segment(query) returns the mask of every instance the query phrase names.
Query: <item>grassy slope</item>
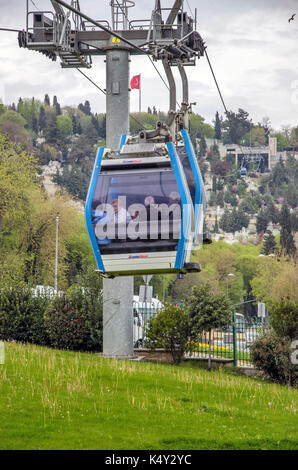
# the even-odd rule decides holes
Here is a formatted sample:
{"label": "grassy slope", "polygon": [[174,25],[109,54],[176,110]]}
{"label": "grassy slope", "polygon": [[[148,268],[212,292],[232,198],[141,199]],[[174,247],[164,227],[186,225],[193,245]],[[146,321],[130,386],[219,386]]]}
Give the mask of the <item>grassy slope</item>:
{"label": "grassy slope", "polygon": [[129,449],[182,449],[293,449],[298,447],[295,433],[297,398],[297,391],[276,385],[263,383],[259,380],[236,376],[220,371],[209,372],[188,367],[106,360],[96,355],[59,351],[33,346],[12,343],[6,345],[6,364],[0,366],[0,449],[104,449],[108,450]]}

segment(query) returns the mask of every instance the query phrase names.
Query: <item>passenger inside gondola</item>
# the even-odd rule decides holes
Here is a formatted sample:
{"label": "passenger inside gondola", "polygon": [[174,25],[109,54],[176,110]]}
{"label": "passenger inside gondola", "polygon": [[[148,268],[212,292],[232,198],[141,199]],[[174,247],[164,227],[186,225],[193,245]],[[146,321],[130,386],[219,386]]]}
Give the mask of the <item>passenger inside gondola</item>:
{"label": "passenger inside gondola", "polygon": [[182,214],[181,202],[175,177],[172,171],[158,171],[151,172],[137,172],[133,174],[124,173],[99,175],[92,205],[92,222],[101,252],[105,254],[120,253],[124,251],[129,252],[153,251],[157,248],[162,251],[174,250],[179,240]]}

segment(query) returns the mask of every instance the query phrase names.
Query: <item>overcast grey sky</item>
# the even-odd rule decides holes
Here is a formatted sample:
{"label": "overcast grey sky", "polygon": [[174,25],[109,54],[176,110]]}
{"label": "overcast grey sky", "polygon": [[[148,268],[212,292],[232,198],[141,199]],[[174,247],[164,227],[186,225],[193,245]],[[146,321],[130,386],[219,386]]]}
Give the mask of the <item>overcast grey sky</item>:
{"label": "overcast grey sky", "polygon": [[[236,110],[240,107],[248,111],[255,122],[261,121],[264,116],[269,116],[274,127],[279,128],[283,125],[298,125],[298,4],[298,0],[188,0],[191,10],[197,8],[199,21],[198,29],[208,46],[208,52],[225,99],[228,109]],[[18,101],[20,96],[29,98],[33,96],[42,99],[46,93],[57,96],[62,105],[76,105],[88,98],[94,111],[105,112],[105,97],[75,70],[60,68],[59,61],[53,62],[36,52],[18,48],[16,34],[0,32],[0,98],[7,104]],[[197,66],[187,68],[190,81],[190,100],[198,103],[193,110],[205,117],[206,121],[211,123],[217,110],[223,111],[206,59],[202,58],[197,62]],[[166,111],[168,106],[168,92],[147,57],[132,57],[131,68],[131,76],[142,72],[142,96],[143,110],[155,104],[157,108]],[[25,28],[25,10],[26,0],[0,0],[0,27]],[[80,0],[82,11],[96,19],[110,18],[109,0]],[[136,5],[129,16],[138,19],[150,18],[154,0],[135,0]],[[92,70],[87,71],[88,75],[103,88],[105,87],[105,66],[103,58],[94,58]],[[135,112],[138,108],[138,92],[134,89],[131,93],[131,110]],[[49,0],[33,0],[38,9],[51,9]],[[171,6],[174,0],[162,0],[162,6]],[[288,24],[288,17],[297,12],[295,20]],[[180,87],[178,82],[176,87],[180,93]],[[36,9],[31,2],[32,10]]]}

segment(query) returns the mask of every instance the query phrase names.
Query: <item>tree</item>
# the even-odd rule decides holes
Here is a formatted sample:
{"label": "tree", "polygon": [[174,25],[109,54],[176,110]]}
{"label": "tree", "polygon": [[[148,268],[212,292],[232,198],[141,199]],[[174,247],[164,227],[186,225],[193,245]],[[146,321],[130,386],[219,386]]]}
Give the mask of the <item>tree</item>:
{"label": "tree", "polygon": [[171,353],[174,363],[180,363],[184,354],[188,348],[189,337],[190,333],[190,325],[188,312],[186,310],[174,305],[167,305],[157,316],[150,319],[147,326],[145,334],[146,338],[146,346],[152,349],[162,348]]}
{"label": "tree", "polygon": [[262,209],[258,214],[257,216],[256,225],[256,230],[258,234],[259,234],[266,231],[269,222],[269,218],[267,213],[266,211]]}
{"label": "tree", "polygon": [[276,137],[277,141],[277,149],[279,152],[285,150],[289,145],[289,143],[286,137],[281,133],[276,133],[271,136]]}
{"label": "tree", "polygon": [[27,217],[31,210],[30,205],[31,194],[34,189],[36,182],[36,159],[26,153],[21,146],[10,141],[0,133],[0,238],[0,282],[1,288],[6,286],[21,285],[24,267],[24,253],[20,250],[21,240],[23,229],[26,224]]}
{"label": "tree", "polygon": [[267,230],[267,231],[264,236],[264,243],[262,248],[261,251],[262,254],[267,255],[273,254],[276,252],[277,246],[274,236],[270,230]]}
{"label": "tree", "polygon": [[224,206],[224,196],[222,191],[220,191],[217,193],[216,200],[217,205],[221,207],[222,209]]}
{"label": "tree", "polygon": [[221,140],[221,122],[219,117],[219,113],[217,112],[216,111],[215,124],[215,139],[220,140]]}
{"label": "tree", "polygon": [[44,129],[46,125],[46,115],[45,110],[43,106],[40,107],[39,118],[39,129],[40,131],[44,130]]}
{"label": "tree", "polygon": [[214,173],[223,177],[224,177],[231,171],[232,167],[230,163],[226,161],[218,161],[214,164],[213,169]]}
{"label": "tree", "polygon": [[292,257],[296,256],[296,248],[294,240],[292,233],[290,213],[288,208],[286,204],[283,204],[280,215],[280,226],[281,224],[280,241],[281,247],[285,254]]}
{"label": "tree", "polygon": [[48,94],[46,94],[44,98],[44,103],[46,106],[50,106],[50,99]]}
{"label": "tree", "polygon": [[11,122],[19,126],[20,128],[24,128],[27,123],[26,119],[23,118],[20,114],[16,112],[11,110],[6,110],[0,117],[0,125],[1,125],[7,122]]}
{"label": "tree", "polygon": [[52,144],[50,143],[55,144],[57,143],[58,133],[57,118],[56,114],[53,110],[49,108],[46,112],[46,125],[44,129],[44,135],[47,141],[47,143]]}
{"label": "tree", "polygon": [[68,136],[72,134],[73,128],[72,120],[67,116],[60,115],[58,116],[57,117],[57,126],[59,130],[60,135],[64,136]]}
{"label": "tree", "polygon": [[293,302],[286,298],[282,298],[279,302],[275,303],[272,308],[270,314],[270,323],[275,332],[278,336],[288,338],[292,341],[298,338],[298,302]]}
{"label": "tree", "polygon": [[212,180],[212,192],[216,193],[217,189],[217,184],[216,186],[217,180],[216,175],[213,175]]}
{"label": "tree", "polygon": [[225,142],[230,143],[239,144],[242,138],[250,129],[251,125],[251,121],[248,119],[249,113],[239,107],[238,113],[233,113],[232,111],[228,112],[228,117],[226,121],[224,121],[223,126],[227,131]]}
{"label": "tree", "polygon": [[224,202],[230,204],[234,207],[236,207],[238,204],[238,200],[236,196],[234,195],[233,195],[229,190],[225,192],[224,197]]}
{"label": "tree", "polygon": [[256,273],[251,282],[254,296],[267,304],[270,311],[274,304],[280,302],[282,298],[286,298],[293,302],[298,302],[297,287],[297,268],[294,261],[277,256],[275,257],[260,257],[258,263]]}
{"label": "tree", "polygon": [[224,294],[213,294],[210,284],[206,283],[198,287],[194,287],[189,303],[188,308],[189,312],[192,337],[194,338],[206,331],[209,333],[209,346],[208,369],[211,370],[211,333],[212,329],[221,328],[225,328],[231,324],[232,320],[232,308],[230,303]]}
{"label": "tree", "polygon": [[266,145],[266,138],[265,129],[261,127],[257,126],[252,128],[251,131],[247,132],[243,137],[242,142],[245,145],[250,146],[250,143],[253,147],[264,146]]}
{"label": "tree", "polygon": [[221,229],[224,231],[228,233],[234,233],[237,231],[241,231],[243,227],[244,228],[247,228],[249,223],[249,218],[241,209],[237,209],[234,207],[230,212],[227,208],[225,211],[221,219],[219,224]]}
{"label": "tree", "polygon": [[0,117],[5,111],[5,107],[2,102],[0,98]]}
{"label": "tree", "polygon": [[217,218],[217,214],[215,218],[215,223],[213,228],[213,232],[215,233],[219,233],[219,227]]}
{"label": "tree", "polygon": [[29,133],[22,127],[16,123],[12,121],[7,121],[1,124],[0,125],[0,132],[14,142],[21,144],[26,148],[29,150],[31,147],[31,141]]}
{"label": "tree", "polygon": [[204,157],[205,156],[207,151],[207,147],[206,140],[204,136],[202,136],[200,140],[199,147],[199,155],[200,157]]}

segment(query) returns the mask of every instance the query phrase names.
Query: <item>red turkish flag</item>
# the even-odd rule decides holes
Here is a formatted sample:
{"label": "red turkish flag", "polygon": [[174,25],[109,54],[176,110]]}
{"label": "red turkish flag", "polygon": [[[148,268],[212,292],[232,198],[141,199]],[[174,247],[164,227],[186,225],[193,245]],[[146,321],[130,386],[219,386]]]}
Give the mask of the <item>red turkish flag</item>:
{"label": "red turkish flag", "polygon": [[135,75],[137,76],[133,76],[130,82],[130,85],[131,89],[140,89],[140,79],[141,75]]}

